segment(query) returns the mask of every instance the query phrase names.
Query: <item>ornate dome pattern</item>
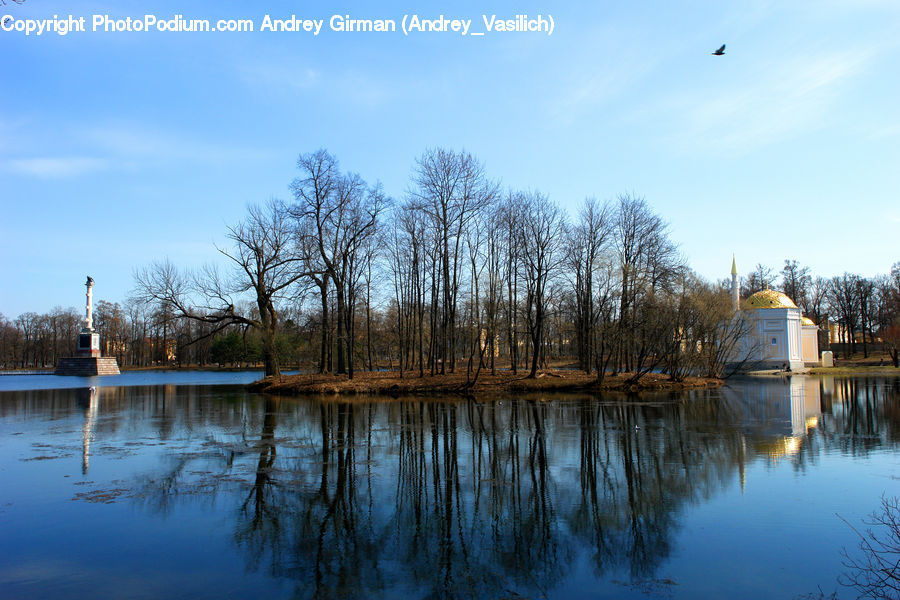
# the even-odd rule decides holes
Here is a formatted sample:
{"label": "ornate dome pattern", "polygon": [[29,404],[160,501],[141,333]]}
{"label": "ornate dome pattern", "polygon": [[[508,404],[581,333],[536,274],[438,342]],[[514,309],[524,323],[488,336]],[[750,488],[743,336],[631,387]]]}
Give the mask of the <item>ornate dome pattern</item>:
{"label": "ornate dome pattern", "polygon": [[745,300],[743,304],[743,309],[776,309],[797,308],[796,304],[786,295],[780,292],[771,289],[767,289],[755,293]]}

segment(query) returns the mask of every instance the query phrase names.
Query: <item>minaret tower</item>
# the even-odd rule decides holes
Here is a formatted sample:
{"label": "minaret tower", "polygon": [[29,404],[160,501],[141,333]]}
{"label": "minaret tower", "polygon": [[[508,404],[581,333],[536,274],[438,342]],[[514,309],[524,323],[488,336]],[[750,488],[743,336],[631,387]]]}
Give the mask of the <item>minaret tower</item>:
{"label": "minaret tower", "polygon": [[737,312],[740,307],[740,296],[738,280],[738,275],[734,254],[731,271],[731,295],[733,312]]}

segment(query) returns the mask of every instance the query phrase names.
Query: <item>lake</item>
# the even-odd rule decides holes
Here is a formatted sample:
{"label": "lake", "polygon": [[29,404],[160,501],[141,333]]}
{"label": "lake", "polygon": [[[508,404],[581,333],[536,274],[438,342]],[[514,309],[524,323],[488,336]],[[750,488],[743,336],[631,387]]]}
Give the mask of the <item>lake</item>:
{"label": "lake", "polygon": [[[791,598],[820,592],[855,599],[856,591],[839,585],[843,549],[855,556],[863,519],[879,507],[882,496],[900,495],[900,377],[738,379],[719,389],[642,397],[641,403],[624,396],[534,395],[475,402],[457,399],[277,398],[248,393],[242,386],[260,373],[141,372],[91,380],[37,375],[0,377],[0,444],[0,598],[596,598]],[[48,389],[61,379],[75,379],[71,387]]]}

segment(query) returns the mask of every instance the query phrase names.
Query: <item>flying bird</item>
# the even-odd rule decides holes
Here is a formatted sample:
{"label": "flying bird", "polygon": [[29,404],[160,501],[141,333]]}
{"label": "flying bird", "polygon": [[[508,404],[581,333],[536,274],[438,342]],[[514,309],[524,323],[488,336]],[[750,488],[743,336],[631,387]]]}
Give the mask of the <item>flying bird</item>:
{"label": "flying bird", "polygon": [[718,48],[715,52],[711,53],[713,55],[720,56],[725,54],[725,50],[726,46],[724,43],[720,48]]}

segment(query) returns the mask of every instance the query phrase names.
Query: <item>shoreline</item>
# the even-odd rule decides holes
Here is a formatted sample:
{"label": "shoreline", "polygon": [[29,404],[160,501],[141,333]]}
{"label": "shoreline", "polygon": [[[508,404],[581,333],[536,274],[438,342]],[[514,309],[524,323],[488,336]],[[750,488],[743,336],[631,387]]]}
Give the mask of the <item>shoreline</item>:
{"label": "shoreline", "polygon": [[891,365],[875,366],[853,366],[819,367],[809,367],[807,374],[814,375],[900,375],[900,368]]}
{"label": "shoreline", "polygon": [[865,375],[894,376],[900,376],[900,369],[890,365],[878,366],[863,366],[855,365],[853,366],[827,367],[807,367],[801,370],[796,370],[791,372],[783,371],[779,369],[764,369],[745,372],[740,375],[756,377],[774,377],[779,376],[783,377],[795,375],[822,376],[861,376]]}
{"label": "shoreline", "polygon": [[248,390],[270,394],[296,396],[325,395],[355,396],[360,395],[410,396],[458,395],[467,397],[497,394],[540,392],[606,392],[613,391],[629,393],[678,391],[719,387],[724,383],[722,379],[690,377],[681,382],[671,381],[667,375],[652,373],[645,375],[636,383],[628,383],[631,374],[607,375],[601,385],[597,385],[596,375],[588,375],[579,371],[546,370],[538,373],[537,378],[529,379],[524,375],[505,372],[492,375],[483,372],[474,385],[467,384],[465,373],[418,377],[418,372],[407,373],[401,378],[398,372],[359,372],[351,381],[346,375],[312,374],[291,375],[265,378],[249,385]]}

